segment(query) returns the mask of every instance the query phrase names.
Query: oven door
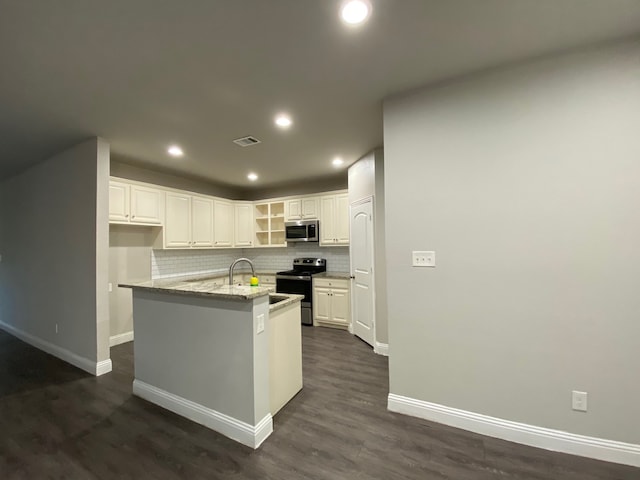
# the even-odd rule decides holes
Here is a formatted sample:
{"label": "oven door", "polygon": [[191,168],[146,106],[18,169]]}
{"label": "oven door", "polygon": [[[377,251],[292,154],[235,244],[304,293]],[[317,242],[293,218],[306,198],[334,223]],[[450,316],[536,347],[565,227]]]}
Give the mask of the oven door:
{"label": "oven door", "polygon": [[301,307],[310,307],[312,300],[312,280],[310,276],[288,276],[276,275],[276,293],[286,293],[303,295],[304,297],[301,301]]}

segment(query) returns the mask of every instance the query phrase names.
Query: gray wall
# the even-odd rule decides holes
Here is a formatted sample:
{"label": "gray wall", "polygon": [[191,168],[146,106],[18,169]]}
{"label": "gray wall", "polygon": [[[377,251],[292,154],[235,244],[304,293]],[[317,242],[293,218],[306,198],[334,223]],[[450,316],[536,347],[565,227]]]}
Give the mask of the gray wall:
{"label": "gray wall", "polygon": [[332,175],[307,181],[291,183],[262,188],[258,185],[252,188],[235,188],[225,185],[202,180],[149,169],[128,163],[122,159],[115,158],[111,160],[111,175],[117,177],[173,188],[230,199],[250,201],[289,196],[320,193],[347,188],[347,170],[342,170]]}
{"label": "gray wall", "polygon": [[240,190],[223,185],[194,178],[189,178],[155,170],[151,170],[124,162],[117,159],[111,159],[111,175],[117,177],[149,183],[166,187],[179,189],[208,195],[217,196],[229,199],[242,199]]}
{"label": "gray wall", "polygon": [[[0,320],[17,329],[94,362],[108,359],[108,308],[107,285],[108,239],[108,198],[109,146],[104,141],[94,138],[65,151],[0,184],[0,252],[2,259],[0,266]],[[54,330],[58,323],[58,335]]]}
{"label": "gray wall", "polygon": [[[640,223],[637,210],[640,203],[640,42],[636,42],[511,67],[390,99],[384,104],[386,221],[390,356],[390,389],[392,393],[514,421],[608,439],[640,444],[640,395],[638,342],[640,338]],[[411,268],[411,250],[436,250],[437,268]],[[589,393],[589,412],[571,411],[571,392],[575,388]]]}
{"label": "gray wall", "polygon": [[134,343],[135,379],[147,383],[254,426],[270,412],[269,395],[269,321],[265,322],[265,332],[255,334],[257,316],[262,314],[268,319],[268,297],[260,297],[250,301],[224,300],[135,290],[134,295],[134,309],[137,337]]}
{"label": "gray wall", "polygon": [[238,195],[237,199],[252,200],[258,200],[281,197],[319,193],[332,191],[346,189],[348,182],[346,170],[341,170],[335,174],[321,178],[315,178],[312,180],[300,181],[267,188],[261,188],[257,186],[254,188],[246,188],[238,191]]}

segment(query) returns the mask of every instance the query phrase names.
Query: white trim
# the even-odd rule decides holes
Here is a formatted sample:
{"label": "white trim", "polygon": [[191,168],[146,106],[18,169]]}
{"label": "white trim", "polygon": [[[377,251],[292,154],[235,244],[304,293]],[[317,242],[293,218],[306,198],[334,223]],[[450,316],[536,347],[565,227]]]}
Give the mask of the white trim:
{"label": "white trim", "polygon": [[111,359],[107,359],[96,364],[96,368],[95,375],[98,376],[108,373],[112,371],[112,363]]}
{"label": "white trim", "polygon": [[273,431],[273,421],[270,412],[254,426],[184,398],[135,379],[133,383],[133,394],[220,433],[249,447],[257,449],[262,443]]}
{"label": "white trim", "polygon": [[110,359],[103,361],[97,362],[81,356],[69,350],[37,337],[23,331],[5,323],[0,320],[0,327],[4,330],[23,341],[35,347],[83,370],[95,376],[99,376],[109,372],[113,369]]}
{"label": "white trim", "polygon": [[389,345],[385,343],[381,343],[376,341],[375,343],[374,352],[380,355],[387,356],[389,356]]}
{"label": "white trim", "polygon": [[388,410],[395,412],[410,415],[481,434],[535,447],[617,463],[640,467],[640,445],[580,435],[562,431],[519,423],[423,401],[390,393],[388,397]]}
{"label": "white trim", "polygon": [[134,340],[134,331],[130,331],[124,333],[112,336],[109,339],[109,346],[111,347],[119,345],[125,343],[130,342]]}

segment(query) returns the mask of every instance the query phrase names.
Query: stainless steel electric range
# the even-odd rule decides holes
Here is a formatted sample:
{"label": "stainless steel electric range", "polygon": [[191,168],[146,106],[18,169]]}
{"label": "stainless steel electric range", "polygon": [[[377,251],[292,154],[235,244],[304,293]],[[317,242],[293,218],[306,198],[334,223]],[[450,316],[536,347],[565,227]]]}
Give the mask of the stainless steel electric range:
{"label": "stainless steel electric range", "polygon": [[305,296],[301,302],[301,320],[303,325],[313,325],[313,305],[312,276],[326,271],[326,259],[305,257],[307,258],[296,258],[293,262],[293,269],[276,273],[276,293],[291,293]]}

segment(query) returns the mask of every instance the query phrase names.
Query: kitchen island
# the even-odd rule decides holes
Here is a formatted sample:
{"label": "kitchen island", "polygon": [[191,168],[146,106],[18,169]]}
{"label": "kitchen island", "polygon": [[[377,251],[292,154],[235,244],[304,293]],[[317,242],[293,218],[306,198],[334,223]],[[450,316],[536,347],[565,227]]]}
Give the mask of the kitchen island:
{"label": "kitchen island", "polygon": [[302,388],[300,320],[300,295],[282,295],[270,296],[268,287],[260,287],[220,285],[219,281],[205,278],[197,279],[161,280],[119,285],[133,289],[134,351],[135,377],[133,384],[134,394],[221,433],[252,448],[257,448],[273,431],[272,416]]}

